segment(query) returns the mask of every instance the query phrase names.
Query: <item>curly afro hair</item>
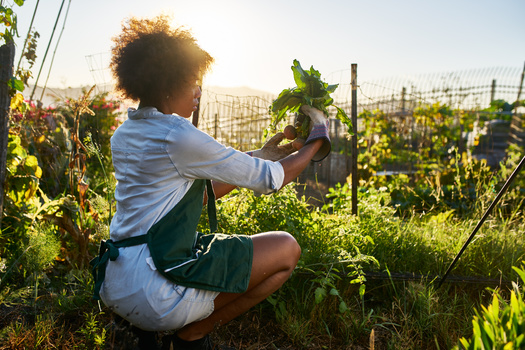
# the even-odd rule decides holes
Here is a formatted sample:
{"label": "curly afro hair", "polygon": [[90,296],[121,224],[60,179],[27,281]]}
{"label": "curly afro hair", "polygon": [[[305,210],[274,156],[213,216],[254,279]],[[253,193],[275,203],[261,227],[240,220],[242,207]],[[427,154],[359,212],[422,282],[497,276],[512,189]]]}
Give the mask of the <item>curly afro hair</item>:
{"label": "curly afro hair", "polygon": [[126,20],[122,26],[122,33],[112,39],[114,43],[110,67],[116,80],[116,89],[122,93],[124,97],[136,101],[143,100],[154,101],[192,85],[198,80],[210,69],[213,59],[207,52],[201,49],[190,32],[181,28],[171,28],[168,17],[162,15],[151,19],[142,19],[134,17]]}

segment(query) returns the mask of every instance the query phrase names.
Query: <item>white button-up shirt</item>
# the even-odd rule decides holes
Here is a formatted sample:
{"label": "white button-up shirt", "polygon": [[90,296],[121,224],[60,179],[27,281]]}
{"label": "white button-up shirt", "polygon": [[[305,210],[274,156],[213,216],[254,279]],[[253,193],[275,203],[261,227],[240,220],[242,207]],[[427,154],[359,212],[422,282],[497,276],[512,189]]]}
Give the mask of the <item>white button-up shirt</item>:
{"label": "white button-up shirt", "polygon": [[[111,139],[112,158],[117,182],[115,193],[117,209],[110,226],[110,236],[113,241],[144,234],[179,202],[189,189],[195,179],[209,179],[251,189],[259,193],[268,194],[276,191],[283,185],[284,171],[280,163],[259,159],[220,144],[210,136],[194,127],[189,120],[177,115],[166,115],[151,107],[138,109],[128,109],[128,118],[116,131]],[[213,300],[217,292],[198,290],[175,285],[162,276],[153,265],[148,247],[144,244],[119,249],[120,256],[114,261],[108,261],[105,279],[100,292],[102,301],[115,312],[141,328],[148,330],[166,330],[179,328],[186,324],[207,316],[213,311]]]}
{"label": "white button-up shirt", "polygon": [[117,210],[110,227],[111,238],[116,241],[132,236],[145,234],[151,226],[170,211],[179,201],[190,187],[195,179],[210,179],[250,189],[265,194],[277,191],[282,185],[284,178],[284,171],[280,163],[253,158],[248,155],[221,144],[207,134],[197,129],[185,118],[175,115],[165,115],[153,108],[149,107],[137,110],[128,109],[129,118],[116,131],[111,139],[112,156],[117,182],[115,197],[117,204]]}

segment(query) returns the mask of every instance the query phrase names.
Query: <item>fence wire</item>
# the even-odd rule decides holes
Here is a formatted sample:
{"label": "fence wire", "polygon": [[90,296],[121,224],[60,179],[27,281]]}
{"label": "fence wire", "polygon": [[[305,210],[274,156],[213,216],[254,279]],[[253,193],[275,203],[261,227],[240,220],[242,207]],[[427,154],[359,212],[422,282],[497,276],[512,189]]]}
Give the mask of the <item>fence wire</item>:
{"label": "fence wire", "polygon": [[[388,114],[411,111],[420,106],[439,102],[447,105],[454,109],[469,110],[481,110],[489,107],[493,100],[504,100],[512,103],[519,97],[522,69],[517,67],[496,67],[491,68],[388,78],[372,81],[358,82],[358,112],[378,109]],[[205,89],[201,101],[201,128],[224,143],[245,150],[260,146],[263,133],[270,123],[269,107],[276,96],[243,96],[221,95]],[[335,104],[350,113],[351,107],[351,94],[350,69],[333,72],[325,80],[331,84],[340,84],[334,95]],[[339,123],[332,123],[332,136],[344,137],[347,130]],[[335,109],[331,109],[331,117],[335,118]]]}
{"label": "fence wire", "polygon": [[[388,78],[372,81],[358,82],[357,100],[358,104],[358,114],[366,110],[372,111],[378,109],[394,118],[399,116],[401,125],[405,122],[403,118],[409,118],[416,107],[426,106],[439,102],[452,108],[467,111],[480,111],[489,107],[493,100],[504,100],[511,103],[518,99],[521,89],[522,68],[513,67],[496,67],[492,68]],[[263,134],[270,124],[271,119],[269,108],[276,95],[256,96],[238,96],[219,94],[204,88],[201,100],[199,127],[222,143],[243,151],[260,148],[264,141]],[[330,156],[320,163],[311,164],[302,175],[300,180],[311,187],[306,189],[321,194],[328,188],[346,180],[351,168],[349,153],[348,131],[345,125],[335,119],[336,109],[330,109],[332,146],[334,151]],[[351,110],[351,69],[334,72],[322,79],[331,84],[340,84],[333,95],[336,105],[344,109],[349,114]],[[357,130],[362,130],[361,122],[358,118]],[[524,113],[522,109],[514,112]],[[294,119],[291,115],[289,123]]]}

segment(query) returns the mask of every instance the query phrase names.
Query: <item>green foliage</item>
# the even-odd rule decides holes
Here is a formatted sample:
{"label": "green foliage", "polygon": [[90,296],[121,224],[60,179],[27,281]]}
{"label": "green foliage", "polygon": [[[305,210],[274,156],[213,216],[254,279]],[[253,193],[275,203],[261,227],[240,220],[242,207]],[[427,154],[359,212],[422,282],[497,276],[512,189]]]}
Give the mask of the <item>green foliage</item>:
{"label": "green foliage", "polygon": [[[390,205],[396,209],[397,216],[405,217],[433,212],[437,213],[452,211],[455,216],[462,217],[475,215],[486,210],[519,162],[525,153],[525,150],[511,144],[507,150],[506,158],[500,164],[499,172],[488,166],[484,160],[477,161],[465,152],[461,153],[454,146],[448,150],[449,156],[446,166],[436,167],[431,171],[427,170],[424,177],[419,178],[417,174],[413,175],[400,174],[393,176],[380,176],[368,178],[367,187],[373,186],[388,189],[390,193]],[[525,182],[522,177],[517,177],[499,204],[499,208],[508,215],[524,206]],[[376,171],[383,165],[379,165],[373,170]],[[373,153],[365,153],[362,158],[366,155],[370,155]]]}
{"label": "green foliage", "polygon": [[86,343],[85,347],[80,347],[87,349],[102,349],[105,343],[106,339],[106,333],[107,331],[97,318],[101,314],[95,314],[91,312],[85,312],[84,315],[84,326],[77,331],[86,339]]}
{"label": "green foliage", "polygon": [[[479,161],[472,157],[481,145],[479,130],[488,122],[497,119],[508,119],[509,113],[503,111],[521,103],[508,104],[504,101],[495,101],[490,109],[482,111],[470,111],[454,110],[444,104],[421,105],[411,113],[397,114],[388,114],[380,110],[372,111],[364,111],[359,115],[364,125],[358,136],[358,169],[361,185],[380,187],[388,186],[392,197],[392,205],[396,207],[398,216],[404,216],[429,212],[454,210],[454,215],[459,216],[471,215],[487,206],[504,183],[525,152],[514,146],[509,146],[503,165],[506,169],[498,169],[493,166],[489,167],[484,160]],[[514,205],[523,206],[524,183],[519,179],[502,204],[510,214]],[[464,136],[468,134],[476,135],[469,142]]]}
{"label": "green foliage", "polygon": [[[12,111],[7,159],[8,165],[2,234],[0,238],[0,254],[9,266],[20,257],[33,238],[30,234],[43,222],[60,239],[63,249],[59,259],[74,265],[86,263],[91,257],[90,250],[96,250],[95,243],[89,240],[108,237],[109,220],[112,214],[111,202],[114,190],[115,181],[107,175],[106,168],[110,169],[111,161],[109,156],[104,156],[102,152],[109,154],[109,138],[118,123],[118,104],[107,100],[105,93],[90,101],[85,97],[78,100],[69,100],[59,108],[44,108],[31,103],[25,103],[22,111]],[[94,115],[95,119],[105,124],[95,122],[89,130],[99,127],[107,130],[97,132],[98,138],[107,144],[103,147],[98,145],[87,129],[84,144],[79,140],[79,135],[84,132],[80,127],[80,121],[91,117],[87,105],[96,106]],[[34,269],[22,264],[22,270],[16,269],[11,271],[26,274]],[[85,159],[98,165],[86,168]]]}
{"label": "green foliage", "polygon": [[[18,19],[16,14],[10,6],[3,6],[3,1],[0,5],[0,26],[6,28],[1,28],[0,33],[0,45],[8,44],[13,44],[13,40],[15,36],[18,36]],[[22,94],[16,92],[24,90],[24,85],[30,75],[29,71],[18,70],[16,74],[7,81],[1,83],[6,83],[9,89],[9,93],[12,98],[11,105],[12,109],[19,107],[23,98]],[[14,0],[14,4],[21,7],[24,3],[24,0]]]}
{"label": "green foliage", "polygon": [[22,248],[25,253],[22,260],[25,267],[24,270],[28,273],[39,273],[51,265],[59,254],[60,248],[60,242],[57,236],[57,233],[54,227],[44,222],[38,222],[28,234],[28,240],[21,245]]}
{"label": "green foliage", "polygon": [[517,283],[513,283],[513,289],[510,294],[510,300],[505,300],[499,292],[494,292],[492,303],[486,307],[482,305],[482,311],[475,310],[475,315],[472,320],[473,330],[472,336],[468,338],[461,338],[460,343],[455,349],[481,350],[482,349],[521,349],[525,348],[525,302],[523,299],[524,292],[523,283],[525,283],[525,270],[514,267],[522,282],[521,288]]}
{"label": "green foliage", "polygon": [[[298,60],[294,60],[292,68],[295,82],[297,86],[289,89],[284,89],[270,107],[270,113],[272,117],[269,129],[265,131],[265,138],[270,130],[274,131],[279,123],[285,119],[287,113],[297,113],[302,105],[308,105],[316,108],[322,111],[328,116],[327,106],[332,106],[334,101],[330,94],[334,92],[338,85],[329,85],[321,80],[321,74],[312,67],[305,71],[301,66]],[[352,123],[350,119],[342,108],[335,106],[337,110],[336,118],[342,121],[348,128],[348,132],[351,136],[353,133]],[[298,134],[305,140],[309,133],[309,116],[305,120],[298,129]]]}
{"label": "green foliage", "polygon": [[490,102],[490,107],[485,109],[484,111],[496,114],[500,119],[510,121],[512,118],[512,112],[517,108],[525,105],[525,100],[520,100],[513,103],[508,103],[507,101],[499,99],[500,100],[494,100]]}
{"label": "green foliage", "polygon": [[14,205],[19,205],[23,202],[30,202],[35,195],[39,184],[39,180],[42,176],[42,168],[38,165],[38,161],[36,157],[27,153],[27,151],[22,146],[20,137],[16,135],[9,135],[8,143],[7,158],[7,170],[9,182],[6,187],[6,193]]}
{"label": "green foliage", "polygon": [[449,165],[451,149],[458,149],[462,150],[465,148],[461,133],[466,120],[469,115],[455,111],[443,104],[436,103],[431,105],[421,105],[413,111],[412,115],[404,114],[388,114],[380,110],[373,111],[364,110],[359,116],[364,125],[358,136],[358,163],[360,178],[368,182],[376,172],[400,169],[417,180],[426,177],[429,172],[441,171]]}
{"label": "green foliage", "polygon": [[[12,8],[4,6],[3,7],[3,3],[0,7],[0,21],[1,25],[5,26],[5,29],[0,34],[1,41],[0,42],[2,45],[6,42],[12,41],[14,36],[18,35],[18,31],[17,26],[18,20],[16,15]],[[21,6],[24,4],[24,0],[15,0],[14,3],[19,6]]]}

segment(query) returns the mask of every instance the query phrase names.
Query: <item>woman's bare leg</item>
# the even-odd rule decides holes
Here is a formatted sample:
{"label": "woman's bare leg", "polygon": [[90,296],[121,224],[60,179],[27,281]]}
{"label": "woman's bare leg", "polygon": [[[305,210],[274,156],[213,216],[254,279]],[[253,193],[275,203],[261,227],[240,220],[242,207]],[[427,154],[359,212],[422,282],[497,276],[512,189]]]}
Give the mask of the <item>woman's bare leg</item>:
{"label": "woman's bare leg", "polygon": [[253,259],[251,276],[248,288],[245,293],[220,293],[215,300],[215,310],[208,318],[185,326],[177,332],[179,338],[190,341],[202,338],[213,330],[215,326],[222,325],[232,320],[262,301],[282,286],[294,269],[300,257],[301,251],[297,242],[289,233],[279,231],[263,233],[252,236],[253,242]]}

